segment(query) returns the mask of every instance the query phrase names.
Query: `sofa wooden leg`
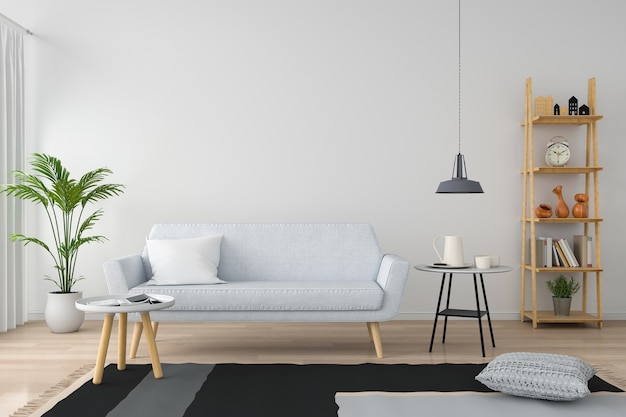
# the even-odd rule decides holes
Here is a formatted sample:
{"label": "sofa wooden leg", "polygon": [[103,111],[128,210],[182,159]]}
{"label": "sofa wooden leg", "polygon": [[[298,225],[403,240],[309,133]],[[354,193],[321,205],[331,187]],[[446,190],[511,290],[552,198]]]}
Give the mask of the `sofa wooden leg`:
{"label": "sofa wooden leg", "polygon": [[378,358],[383,358],[383,350],[381,337],[380,332],[380,327],[378,322],[368,322],[367,324],[368,330],[370,337],[374,343],[375,348],[376,352]]}

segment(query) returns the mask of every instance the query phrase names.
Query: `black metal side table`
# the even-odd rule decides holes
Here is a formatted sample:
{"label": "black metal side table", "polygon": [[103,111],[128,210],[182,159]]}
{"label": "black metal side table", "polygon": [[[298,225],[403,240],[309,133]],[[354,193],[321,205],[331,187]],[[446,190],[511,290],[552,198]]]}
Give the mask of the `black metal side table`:
{"label": "black metal side table", "polygon": [[[491,339],[493,348],[495,343],[485,288],[483,274],[488,274],[509,272],[513,269],[508,266],[502,265],[495,267],[480,269],[473,266],[465,268],[455,268],[421,264],[413,267],[418,270],[428,272],[442,273],[442,277],[441,284],[430,344],[429,353],[432,349],[438,321],[440,316],[444,317],[444,327],[442,343],[445,343],[448,317],[476,318],[478,321],[482,352],[482,356],[485,357],[485,349],[483,337],[482,317],[486,315],[488,322]],[[475,292],[476,310],[460,309],[450,308],[450,299],[453,274],[472,274]],[[448,277],[446,304],[445,309],[441,310],[441,304],[443,296],[446,279]],[[484,310],[481,310],[478,286],[478,279],[480,279],[480,284],[482,291],[484,306]]]}

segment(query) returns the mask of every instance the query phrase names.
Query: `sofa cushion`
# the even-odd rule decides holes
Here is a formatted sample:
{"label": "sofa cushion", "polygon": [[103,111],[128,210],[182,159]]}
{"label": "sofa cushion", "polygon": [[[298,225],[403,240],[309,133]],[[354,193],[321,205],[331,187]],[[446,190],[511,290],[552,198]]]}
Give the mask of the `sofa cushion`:
{"label": "sofa cushion", "polygon": [[[149,239],[185,239],[209,235],[222,235],[221,255],[217,275],[224,281],[322,280],[330,281],[363,279],[375,282],[383,255],[379,247],[373,228],[367,224],[157,224],[152,227]],[[144,265],[150,277],[150,264],[144,252]]]}
{"label": "sofa cushion", "polygon": [[220,253],[221,235],[215,235],[184,239],[147,239],[146,244],[152,275],[146,285],[172,285],[195,284],[212,284],[224,282],[217,277],[217,269],[220,259]]}
{"label": "sofa cushion", "polygon": [[180,286],[153,286],[141,285],[132,289],[131,294],[149,293],[171,295],[177,301],[170,310],[247,311],[283,311],[356,310],[377,310],[381,308],[384,294],[383,290],[374,282],[361,280],[325,281],[262,281],[230,282],[215,286],[190,285]]}

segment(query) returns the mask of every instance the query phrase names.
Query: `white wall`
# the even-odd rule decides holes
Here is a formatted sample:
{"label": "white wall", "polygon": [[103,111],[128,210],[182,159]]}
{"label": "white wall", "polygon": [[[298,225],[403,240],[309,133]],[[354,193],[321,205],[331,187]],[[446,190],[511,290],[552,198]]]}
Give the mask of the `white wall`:
{"label": "white wall", "polygon": [[[521,174],[524,79],[533,76],[536,95],[552,95],[562,102],[574,94],[586,102],[587,78],[598,77],[598,111],[606,117],[599,125],[602,171],[601,180],[604,310],[605,317],[626,319],[621,259],[626,228],[620,216],[625,210],[623,153],[626,147],[622,139],[626,65],[622,44],[626,36],[626,2],[619,0],[566,0],[465,0],[462,7],[462,145],[471,178],[482,182],[485,195],[435,195],[437,183],[450,177],[458,138],[457,85],[458,17],[456,0],[248,0],[226,1],[190,0],[2,0],[0,11],[35,32],[27,41],[28,149],[58,155],[75,174],[104,165],[116,172],[111,180],[128,185],[125,195],[104,203],[105,216],[97,230],[111,241],[84,249],[79,271],[89,278],[78,285],[88,297],[106,292],[101,265],[106,259],[140,251],[150,226],[156,222],[372,222],[384,251],[400,254],[414,264],[435,261],[431,240],[439,234],[463,234],[467,259],[475,254],[496,253],[515,271],[486,278],[492,313],[497,318],[519,318]],[[439,281],[438,276],[412,271],[399,318],[432,318]],[[50,263],[37,248],[29,249],[29,317],[42,317],[46,291],[54,288],[40,277],[52,273]],[[576,158],[580,158],[584,128],[536,134],[540,144],[554,134],[566,133]],[[546,202],[554,204],[553,181],[543,189]],[[33,209],[28,233],[37,233],[40,226]],[[581,186],[572,186],[564,191],[570,205]],[[540,290],[542,302],[549,308],[547,292]]]}

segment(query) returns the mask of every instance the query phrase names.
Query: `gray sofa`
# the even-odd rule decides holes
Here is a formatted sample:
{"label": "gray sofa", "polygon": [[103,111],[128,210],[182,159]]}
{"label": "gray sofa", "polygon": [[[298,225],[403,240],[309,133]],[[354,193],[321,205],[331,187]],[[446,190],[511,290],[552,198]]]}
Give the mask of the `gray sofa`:
{"label": "gray sofa", "polygon": [[[154,322],[178,321],[183,322],[365,322],[379,358],[383,357],[379,323],[393,319],[398,310],[409,271],[409,263],[397,255],[385,254],[380,250],[373,228],[367,224],[157,224],[152,227],[142,254],[136,254],[105,262],[104,267],[106,281],[110,294],[160,294],[173,296],[176,304],[171,308],[150,313]],[[185,258],[201,246],[202,257],[212,257],[217,274],[207,283],[192,277],[197,259]],[[210,238],[214,248],[205,249]],[[136,352],[137,337],[130,350]]]}

